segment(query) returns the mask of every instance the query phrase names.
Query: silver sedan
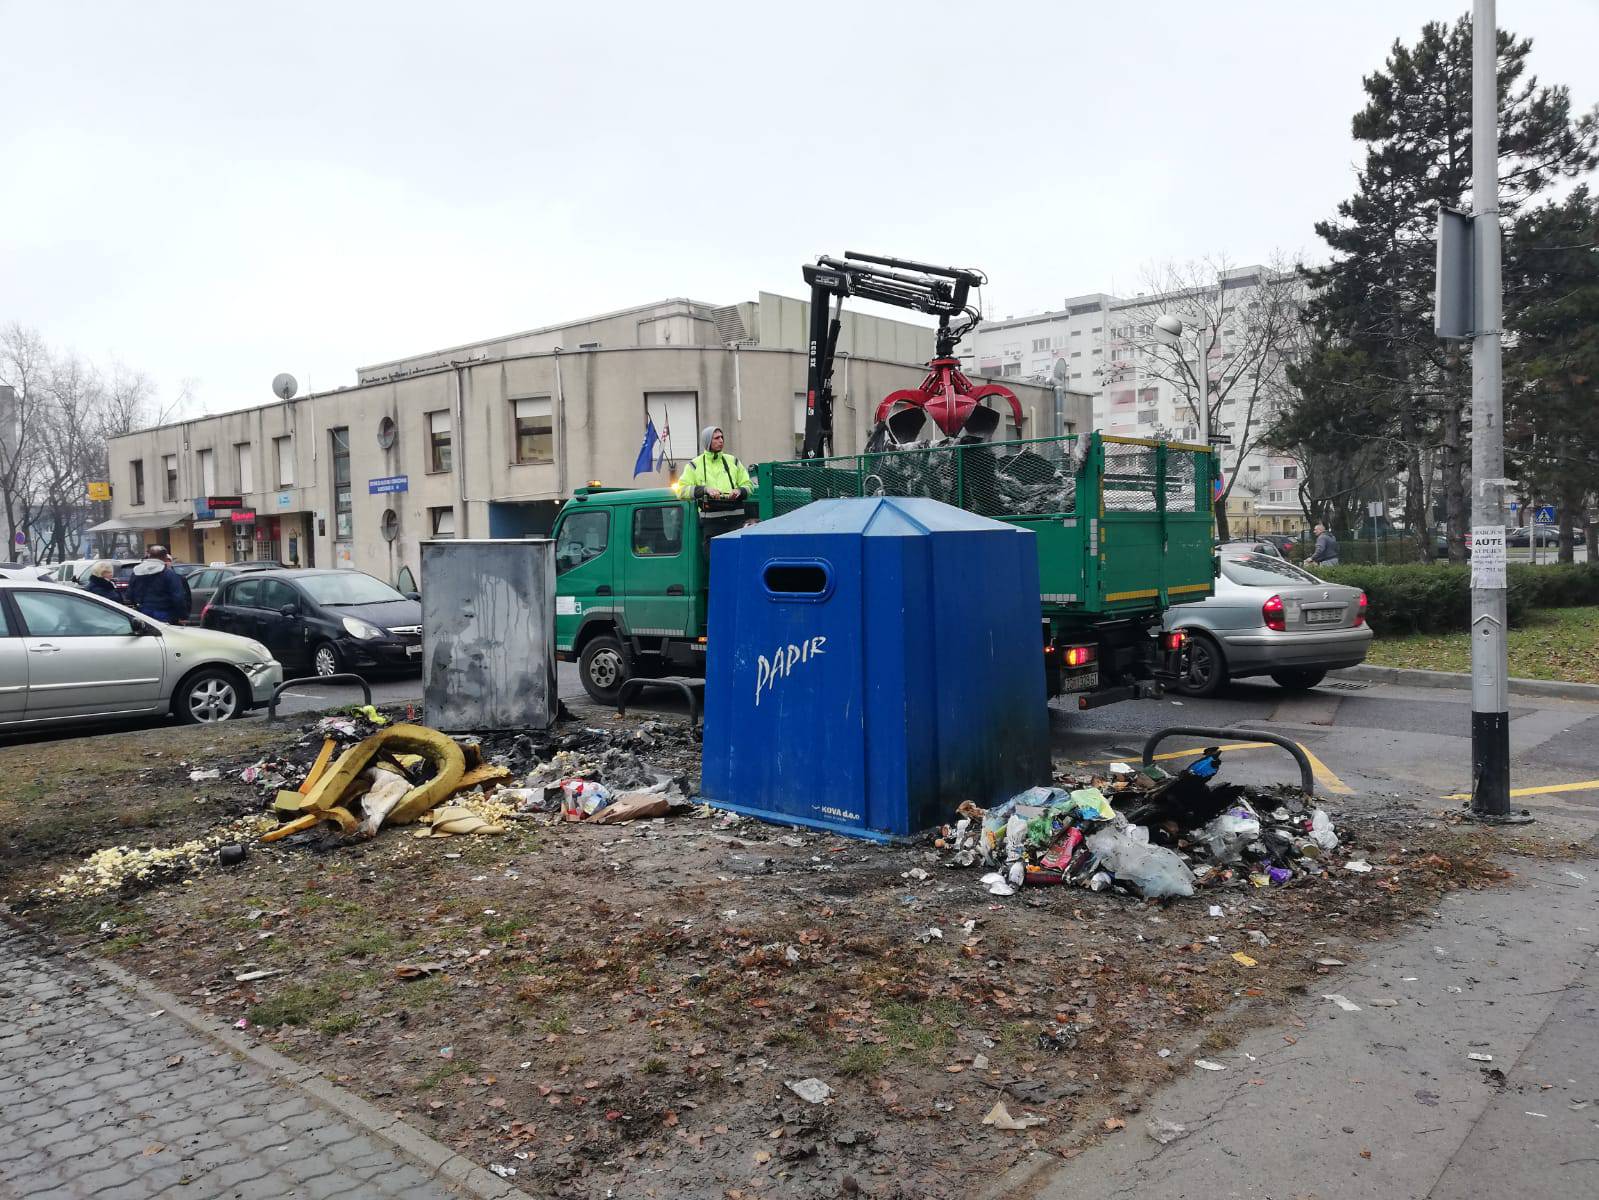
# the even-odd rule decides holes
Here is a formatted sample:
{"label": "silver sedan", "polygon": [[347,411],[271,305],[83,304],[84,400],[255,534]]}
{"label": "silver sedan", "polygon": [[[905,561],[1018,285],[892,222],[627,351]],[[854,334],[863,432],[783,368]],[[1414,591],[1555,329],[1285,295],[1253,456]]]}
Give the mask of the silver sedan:
{"label": "silver sedan", "polygon": [[171,626],[69,586],[38,581],[0,580],[0,728],[7,729],[170,713],[186,723],[226,721],[267,703],[282,678],[282,668],[263,644],[251,639],[209,630]]}
{"label": "silver sedan", "polygon": [[1199,602],[1174,606],[1165,613],[1166,628],[1188,633],[1189,669],[1175,690],[1194,696],[1208,696],[1229,679],[1266,675],[1285,688],[1306,689],[1318,685],[1328,671],[1362,663],[1374,633],[1365,621],[1367,598],[1359,588],[1328,583],[1279,557],[1223,551],[1219,556],[1215,595]]}

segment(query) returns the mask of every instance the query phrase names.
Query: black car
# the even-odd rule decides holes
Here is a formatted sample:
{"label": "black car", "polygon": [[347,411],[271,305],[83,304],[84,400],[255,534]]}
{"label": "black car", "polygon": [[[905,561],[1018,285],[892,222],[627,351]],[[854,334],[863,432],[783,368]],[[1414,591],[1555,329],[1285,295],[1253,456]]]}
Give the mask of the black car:
{"label": "black car", "polygon": [[215,593],[224,581],[240,574],[273,569],[282,569],[282,563],[270,561],[256,562],[242,562],[211,566],[192,566],[187,569],[177,568],[184,577],[191,594],[191,619],[198,621],[206,605],[210,603]]}
{"label": "black car", "polygon": [[223,581],[200,618],[204,627],[247,636],[264,643],[285,668],[285,676],[308,670],[317,675],[419,666],[422,648],[421,604],[374,577],[354,570],[252,570]]}

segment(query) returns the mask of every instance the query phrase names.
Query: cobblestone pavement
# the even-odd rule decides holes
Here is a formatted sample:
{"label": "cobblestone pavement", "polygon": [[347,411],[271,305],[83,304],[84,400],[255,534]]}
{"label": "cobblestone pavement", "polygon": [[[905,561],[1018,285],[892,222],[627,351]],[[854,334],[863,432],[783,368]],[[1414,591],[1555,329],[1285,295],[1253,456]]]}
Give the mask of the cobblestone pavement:
{"label": "cobblestone pavement", "polygon": [[186,1200],[369,1197],[439,1200],[456,1195],[380,1140],[340,1119],[294,1088],[275,1083],[263,1070],[209,1044],[177,1020],[77,963],[65,959],[0,922],[0,1199],[17,1200],[100,1197],[109,1200],[178,1195]]}

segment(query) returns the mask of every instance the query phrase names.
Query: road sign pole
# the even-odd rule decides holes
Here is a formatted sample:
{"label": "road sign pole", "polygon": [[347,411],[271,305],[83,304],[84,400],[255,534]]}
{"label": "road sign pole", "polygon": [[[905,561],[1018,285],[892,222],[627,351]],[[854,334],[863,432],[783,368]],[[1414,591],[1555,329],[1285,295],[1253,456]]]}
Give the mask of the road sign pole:
{"label": "road sign pole", "polygon": [[1504,544],[1503,504],[1504,472],[1501,357],[1501,257],[1498,195],[1497,56],[1495,0],[1473,0],[1473,94],[1472,109],[1474,298],[1476,319],[1472,328],[1472,515],[1474,551],[1472,569],[1472,812],[1481,819],[1502,820],[1509,816],[1509,738],[1506,627],[1506,579],[1502,549],[1489,563],[1488,546]]}

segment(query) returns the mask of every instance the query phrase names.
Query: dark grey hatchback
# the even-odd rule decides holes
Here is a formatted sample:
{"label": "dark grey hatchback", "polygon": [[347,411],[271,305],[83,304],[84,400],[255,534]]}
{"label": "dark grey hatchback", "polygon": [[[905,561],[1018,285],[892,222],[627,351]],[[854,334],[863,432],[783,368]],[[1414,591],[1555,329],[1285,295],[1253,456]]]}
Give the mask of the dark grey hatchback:
{"label": "dark grey hatchback", "polygon": [[285,667],[285,676],[307,669],[322,677],[344,671],[419,669],[422,649],[421,604],[377,578],[353,570],[295,570],[255,571],[224,581],[201,615],[202,626],[250,637],[264,643]]}

